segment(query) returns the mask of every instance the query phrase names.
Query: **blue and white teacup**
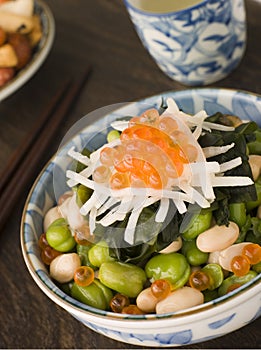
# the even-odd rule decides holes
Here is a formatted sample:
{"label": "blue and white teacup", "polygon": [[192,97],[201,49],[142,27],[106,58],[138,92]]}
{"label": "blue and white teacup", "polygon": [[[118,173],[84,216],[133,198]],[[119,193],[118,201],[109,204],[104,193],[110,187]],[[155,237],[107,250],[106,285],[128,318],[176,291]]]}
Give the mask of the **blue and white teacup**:
{"label": "blue and white teacup", "polygon": [[127,9],[142,42],[164,73],[174,80],[187,85],[206,85],[222,79],[238,66],[245,51],[246,43],[246,20],[244,0],[148,0],[124,0]]}

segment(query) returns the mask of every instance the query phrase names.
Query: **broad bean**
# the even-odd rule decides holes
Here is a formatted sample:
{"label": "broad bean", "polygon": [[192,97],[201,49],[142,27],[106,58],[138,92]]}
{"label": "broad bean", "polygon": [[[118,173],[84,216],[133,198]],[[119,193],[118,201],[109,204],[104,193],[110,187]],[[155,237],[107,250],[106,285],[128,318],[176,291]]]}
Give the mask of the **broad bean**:
{"label": "broad bean", "polygon": [[249,212],[254,209],[258,207],[260,204],[261,206],[261,183],[257,182],[256,181],[255,186],[257,195],[257,199],[254,201],[250,201],[246,203],[246,208],[248,212]]}
{"label": "broad bean", "polygon": [[73,282],[73,284],[71,288],[71,296],[76,299],[92,307],[104,310],[108,310],[110,301],[112,299],[113,295],[112,291],[101,283],[101,282],[96,279],[88,286],[82,287]]}
{"label": "broad bean", "polygon": [[203,264],[207,262],[209,254],[205,252],[203,252],[197,247],[195,238],[192,240],[183,242],[182,250],[181,250],[183,255],[184,254],[188,261],[190,265],[194,266],[198,266]]}
{"label": "broad bean", "polygon": [[92,246],[90,245],[85,245],[77,244],[76,249],[77,253],[79,256],[81,260],[81,264],[84,265],[89,266],[95,269],[96,267],[93,265],[91,263],[88,256],[88,253]]}
{"label": "broad bean", "polygon": [[96,244],[91,247],[88,253],[88,257],[90,262],[93,266],[99,267],[103,264],[101,263],[107,262],[114,261],[114,257],[113,259],[109,254],[109,249],[108,244],[104,241],[100,241],[100,242]]}
{"label": "broad bean", "polygon": [[49,226],[49,227],[46,233],[46,237],[47,241],[50,246],[58,251],[63,252],[67,252],[71,251],[74,247],[76,243],[73,237],[66,221],[64,218],[60,218],[56,220]]}
{"label": "broad bean", "polygon": [[190,268],[189,264],[186,259],[182,254],[173,252],[175,253],[163,254],[159,254],[151,258],[147,263],[145,267],[145,271],[147,276],[152,282],[156,280],[163,279],[167,280],[172,284],[172,289],[176,289],[182,287],[187,281],[189,277],[190,272]]}
{"label": "broad bean", "polygon": [[221,296],[222,296],[228,293],[230,291],[231,287],[233,291],[233,287],[239,287],[244,284],[250,281],[257,276],[257,273],[254,271],[250,270],[246,275],[238,277],[238,276],[233,275],[225,279],[224,280],[218,290],[218,295]]}
{"label": "broad bean", "polygon": [[89,199],[93,192],[94,191],[81,184],[77,186],[76,195],[76,201],[79,207],[80,205],[80,207]]}
{"label": "broad bean", "polygon": [[246,212],[246,208],[245,203],[233,203],[229,205],[229,210],[230,214],[229,216],[229,220],[235,222],[240,228],[245,225],[247,219]]}
{"label": "broad bean", "polygon": [[182,233],[182,237],[186,240],[190,240],[195,238],[201,233],[205,231],[210,227],[212,218],[212,213],[211,211],[207,211],[207,212],[196,214],[191,221],[191,223],[189,227],[186,231]]}
{"label": "broad bean", "polygon": [[258,263],[252,266],[252,270],[256,272],[257,273],[261,273],[261,262]]}
{"label": "broad bean", "polygon": [[101,264],[99,271],[99,278],[102,283],[109,288],[112,289],[129,297],[136,297],[141,291],[146,280],[146,275],[143,269],[135,265],[128,263],[123,263],[116,261],[110,262],[105,262]]}
{"label": "broad bean", "polygon": [[202,271],[208,275],[210,279],[210,286],[207,288],[210,290],[214,290],[219,287],[222,283],[224,279],[224,277],[222,269],[219,264],[206,264],[202,269]]}

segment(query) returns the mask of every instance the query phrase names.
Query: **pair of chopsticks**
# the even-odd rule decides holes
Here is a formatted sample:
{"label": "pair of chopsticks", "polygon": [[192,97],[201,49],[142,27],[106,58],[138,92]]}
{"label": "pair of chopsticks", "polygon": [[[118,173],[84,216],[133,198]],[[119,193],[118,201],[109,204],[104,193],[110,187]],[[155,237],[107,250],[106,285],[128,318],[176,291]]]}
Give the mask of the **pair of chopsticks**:
{"label": "pair of chopsticks", "polygon": [[79,79],[73,82],[66,80],[58,92],[54,97],[44,113],[40,117],[24,141],[13,154],[3,172],[0,176],[0,230],[3,228],[11,214],[18,200],[25,188],[35,175],[35,170],[41,159],[52,142],[59,127],[74,104],[90,74],[91,68],[88,66]]}

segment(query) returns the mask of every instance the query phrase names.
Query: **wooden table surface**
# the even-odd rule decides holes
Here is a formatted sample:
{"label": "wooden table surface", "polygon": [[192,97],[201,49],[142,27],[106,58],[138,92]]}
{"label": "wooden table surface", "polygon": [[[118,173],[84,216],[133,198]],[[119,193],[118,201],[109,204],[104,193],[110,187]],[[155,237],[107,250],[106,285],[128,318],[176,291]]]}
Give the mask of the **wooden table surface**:
{"label": "wooden table surface", "polygon": [[[137,347],[106,338],[88,329],[55,304],[43,294],[33,281],[28,272],[22,257],[19,239],[19,228],[22,210],[29,189],[40,170],[56,150],[63,136],[74,123],[85,115],[101,107],[117,103],[131,101],[169,90],[180,90],[189,88],[171,80],[162,73],[144,49],[138,38],[121,0],[54,0],[45,1],[50,6],[56,21],[56,35],[53,47],[48,58],[31,80],[21,89],[0,103],[0,171],[4,170],[9,158],[22,141],[49,101],[59,85],[66,76],[77,76],[89,62],[92,66],[92,73],[79,98],[51,143],[39,167],[35,169],[35,175],[25,187],[5,227],[0,234],[0,348],[109,348],[124,349]],[[248,43],[246,53],[239,67],[225,79],[210,86],[242,89],[261,94],[261,20],[261,1],[246,0],[248,28]],[[218,339],[182,348],[261,348],[261,318],[241,329]]]}

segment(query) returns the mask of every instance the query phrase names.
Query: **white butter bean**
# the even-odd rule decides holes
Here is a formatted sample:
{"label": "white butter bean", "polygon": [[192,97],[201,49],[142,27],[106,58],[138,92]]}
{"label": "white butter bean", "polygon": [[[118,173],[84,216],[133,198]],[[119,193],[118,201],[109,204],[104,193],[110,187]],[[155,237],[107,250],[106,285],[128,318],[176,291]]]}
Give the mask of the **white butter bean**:
{"label": "white butter bean", "polygon": [[179,311],[182,310],[198,305],[203,304],[204,300],[204,298],[203,293],[193,288],[185,286],[172,292],[171,294],[164,299],[158,302],[156,306],[156,314],[160,314]]}
{"label": "white butter bean", "polygon": [[61,283],[65,283],[70,281],[73,279],[74,273],[77,268],[81,266],[81,264],[80,257],[75,253],[66,253],[68,254],[63,254],[58,256],[51,262],[50,267],[50,274],[52,278]]}
{"label": "white butter bean", "polygon": [[49,209],[44,218],[43,226],[44,228],[44,232],[46,232],[49,226],[56,220],[62,217],[62,215],[58,207],[59,206],[56,206],[50,209]]}
{"label": "white butter bean", "polygon": [[232,271],[231,266],[231,261],[235,256],[243,254],[242,253],[242,251],[245,246],[251,243],[252,242],[241,242],[243,243],[234,244],[227,248],[219,252],[219,256],[218,261],[219,264],[223,269],[228,271]]}
{"label": "white butter bean", "polygon": [[177,238],[178,239],[174,241],[166,247],[159,252],[160,253],[167,254],[172,252],[176,252],[181,249],[182,245],[182,240],[180,236]]}
{"label": "white butter bean", "polygon": [[220,251],[213,251],[215,252],[211,252],[208,257],[208,263],[217,264],[219,264],[219,257]]}
{"label": "white butter bean", "polygon": [[158,299],[152,294],[151,289],[150,287],[141,291],[139,295],[137,296],[136,303],[139,309],[146,313],[150,313],[155,312],[157,301],[158,303]]}
{"label": "white butter bean", "polygon": [[229,222],[229,226],[222,225],[220,226],[216,225],[200,234],[197,238],[196,242],[197,246],[201,251],[206,252],[213,252],[225,249],[234,243],[237,239],[239,235],[239,228],[237,224],[233,222]]}
{"label": "white butter bean", "polygon": [[253,180],[256,181],[260,175],[261,173],[261,155],[249,155],[249,164],[251,168],[253,177]]}

